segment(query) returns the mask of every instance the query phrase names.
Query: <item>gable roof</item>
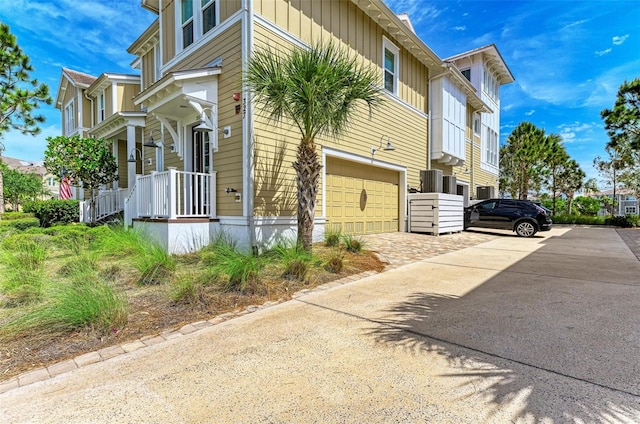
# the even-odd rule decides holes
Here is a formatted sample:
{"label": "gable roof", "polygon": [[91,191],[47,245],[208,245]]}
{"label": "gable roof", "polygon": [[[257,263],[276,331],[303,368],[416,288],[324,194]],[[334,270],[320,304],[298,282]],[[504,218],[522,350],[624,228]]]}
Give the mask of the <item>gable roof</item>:
{"label": "gable roof", "polygon": [[26,172],[35,173],[39,175],[45,175],[47,172],[43,165],[42,167],[42,162],[38,163],[5,156],[1,156],[0,159],[8,168],[22,172]]}
{"label": "gable roof", "polygon": [[63,67],[57,92],[55,104],[56,108],[62,108],[62,101],[64,97],[64,94],[70,84],[76,87],[84,89],[88,88],[97,78],[97,77],[84,73],[66,68]]}
{"label": "gable roof", "polygon": [[486,59],[487,64],[495,71],[498,77],[498,80],[501,85],[511,83],[515,81],[514,77],[496,46],[494,43],[471,50],[447,58],[443,59],[448,62],[453,62],[479,54],[483,54]]}

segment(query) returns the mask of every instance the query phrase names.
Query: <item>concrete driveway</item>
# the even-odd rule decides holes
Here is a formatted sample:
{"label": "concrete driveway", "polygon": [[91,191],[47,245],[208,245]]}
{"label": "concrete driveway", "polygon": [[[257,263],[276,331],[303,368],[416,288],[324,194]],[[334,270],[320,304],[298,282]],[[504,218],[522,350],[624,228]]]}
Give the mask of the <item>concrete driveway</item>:
{"label": "concrete driveway", "polygon": [[0,423],[48,422],[65,423],[143,422],[148,423],[383,423],[394,422],[473,423],[595,423],[640,422],[640,329],[638,307],[640,300],[640,263],[615,230],[595,228],[558,228],[533,239],[522,239],[506,234],[491,241],[381,273],[344,286],[317,292],[169,341],[0,394]]}

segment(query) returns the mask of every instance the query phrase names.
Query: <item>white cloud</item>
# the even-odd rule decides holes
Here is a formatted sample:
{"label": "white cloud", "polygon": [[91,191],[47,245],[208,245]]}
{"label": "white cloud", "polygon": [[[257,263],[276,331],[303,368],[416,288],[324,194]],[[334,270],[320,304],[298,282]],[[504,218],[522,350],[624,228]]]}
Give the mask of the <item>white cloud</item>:
{"label": "white cloud", "polygon": [[532,116],[535,112],[535,110],[531,109],[533,110],[528,110],[530,111],[523,113],[527,116]]}
{"label": "white cloud", "polygon": [[563,29],[567,29],[573,27],[581,25],[588,22],[589,20],[584,19],[586,20],[581,20],[573,22],[564,26]]}
{"label": "white cloud", "polygon": [[595,133],[598,129],[602,130],[602,124],[595,122],[583,122],[573,121],[575,122],[558,125],[558,133],[563,139],[565,143],[589,143],[593,141]]}
{"label": "white cloud", "polygon": [[407,13],[414,26],[425,20],[434,19],[441,15],[442,10],[437,8],[432,5],[421,2],[417,2],[413,0],[384,0],[388,7],[396,13]]}
{"label": "white cloud", "polygon": [[626,34],[622,36],[614,36],[612,39],[613,44],[616,45],[620,45],[624,43],[629,36],[629,34]]}
{"label": "white cloud", "polygon": [[454,28],[453,26],[453,30],[458,31],[464,31],[466,30],[466,26],[455,26]]}
{"label": "white cloud", "polygon": [[608,48],[608,49],[597,51],[595,51],[595,54],[598,56],[602,56],[607,54],[611,52],[612,50],[612,48]]}

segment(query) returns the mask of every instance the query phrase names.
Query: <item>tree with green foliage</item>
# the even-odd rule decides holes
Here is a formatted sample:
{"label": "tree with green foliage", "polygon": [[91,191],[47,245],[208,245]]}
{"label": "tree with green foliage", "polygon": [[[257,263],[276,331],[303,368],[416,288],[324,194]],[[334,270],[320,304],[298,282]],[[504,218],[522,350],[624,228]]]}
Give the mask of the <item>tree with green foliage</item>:
{"label": "tree with green foliage", "polygon": [[526,200],[530,191],[540,191],[545,173],[547,162],[553,139],[546,136],[543,129],[538,128],[530,122],[521,122],[506,139],[506,144],[500,149],[501,191],[509,192],[513,198]]}
{"label": "tree with green foliage", "polygon": [[606,183],[611,184],[613,191],[613,199],[610,206],[610,212],[613,216],[617,205],[616,200],[616,193],[619,182],[619,172],[625,168],[625,160],[620,158],[614,148],[608,147],[604,150],[606,150],[610,158],[604,158],[597,156],[593,161],[594,166],[598,171],[600,175],[604,178]]}
{"label": "tree with green foliage", "polygon": [[43,193],[42,178],[34,173],[24,173],[17,170],[9,169],[4,172],[4,186],[3,184],[4,198],[11,203],[14,211],[18,211],[20,206],[28,201],[36,201]]}
{"label": "tree with green foliage", "polygon": [[566,196],[568,213],[571,214],[572,210],[573,201],[575,194],[583,185],[584,179],[586,175],[579,165],[577,161],[570,159],[564,164],[562,172],[558,175],[559,187],[562,193]]}
{"label": "tree with green foliage", "polygon": [[615,149],[621,145],[627,145],[634,150],[640,150],[640,78],[636,78],[629,82],[625,81],[619,88],[613,109],[606,109],[601,112],[601,116],[605,123],[605,128],[610,138],[609,146]]}
{"label": "tree with green foliage", "polygon": [[594,178],[590,178],[585,182],[583,187],[585,192],[585,194],[589,195],[590,194],[594,194],[598,192],[599,190],[598,184],[596,179]]}
{"label": "tree with green foliage", "polygon": [[556,213],[556,199],[561,193],[561,188],[562,180],[560,177],[565,171],[569,156],[565,148],[562,143],[562,138],[556,134],[553,134],[546,136],[549,148],[547,156],[547,169],[545,170],[546,180],[545,182],[547,187],[551,193],[551,208],[554,216]]}
{"label": "tree with green foliage", "polygon": [[601,201],[597,198],[584,196],[579,196],[575,198],[573,203],[575,207],[579,214],[584,215],[592,216],[596,216],[600,208]]}
{"label": "tree with green foliage", "polygon": [[95,198],[97,190],[101,185],[108,184],[118,179],[116,159],[111,152],[112,143],[103,139],[85,138],[78,136],[67,137],[63,136],[47,137],[48,144],[45,153],[44,165],[50,173],[61,176],[65,175],[73,184],[82,184],[82,187],[91,193],[92,221],[95,221]]}
{"label": "tree with green foliage", "polygon": [[350,55],[332,43],[315,45],[309,48],[296,48],[286,53],[274,51],[270,48],[257,49],[249,61],[244,81],[253,94],[257,104],[261,106],[266,116],[276,123],[293,122],[300,132],[301,137],[297,150],[296,160],[293,164],[297,178],[297,242],[303,249],[310,252],[312,248],[312,237],[319,179],[322,166],[319,159],[315,143],[316,137],[326,135],[336,137],[344,135],[355,117],[359,103],[364,103],[371,113],[374,108],[382,103],[379,75],[374,68],[362,65],[358,57]]}
{"label": "tree with green foliage", "polygon": [[[44,116],[34,114],[34,110],[42,103],[51,104],[52,100],[49,94],[49,87],[43,83],[39,83],[37,79],[32,79],[30,75],[33,70],[29,58],[22,50],[17,43],[17,38],[11,33],[10,28],[7,24],[0,22],[0,138],[11,129],[17,130],[24,134],[37,135],[40,131],[39,125],[45,121]],[[0,214],[4,211],[3,184],[3,172],[0,168]]]}

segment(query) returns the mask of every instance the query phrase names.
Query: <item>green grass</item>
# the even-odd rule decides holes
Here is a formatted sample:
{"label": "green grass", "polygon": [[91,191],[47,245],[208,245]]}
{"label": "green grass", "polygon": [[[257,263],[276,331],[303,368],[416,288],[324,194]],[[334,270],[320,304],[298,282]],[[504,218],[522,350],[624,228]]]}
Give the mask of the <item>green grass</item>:
{"label": "green grass", "polygon": [[275,257],[284,268],[282,275],[285,278],[302,281],[306,280],[311,269],[314,259],[313,255],[306,251],[294,241],[281,241],[273,248],[265,254],[265,258]]}
{"label": "green grass", "polygon": [[113,227],[108,227],[109,231],[103,229],[103,234],[101,234],[97,243],[98,248],[101,253],[116,258],[128,258],[134,268],[139,271],[138,283],[143,285],[158,284],[166,281],[176,269],[176,259],[166,251],[164,247],[157,242],[149,238],[140,230],[126,230],[120,226]]}
{"label": "green grass", "polygon": [[241,252],[226,236],[222,235],[215,240],[203,251],[203,261],[211,273],[225,277],[218,280],[221,287],[225,292],[236,291],[243,293],[254,289],[254,285],[257,281],[261,271],[265,265],[263,257],[256,256],[249,252]]}
{"label": "green grass", "polygon": [[5,323],[0,331],[0,340],[25,334],[46,334],[53,335],[65,333],[75,330],[89,328],[101,336],[123,328],[127,320],[127,306],[125,298],[109,285],[94,278],[79,279],[52,286],[47,301],[30,309]]}
{"label": "green grass", "polygon": [[[41,298],[45,274],[45,262],[47,255],[46,247],[31,239],[13,236],[13,240],[9,238],[3,241],[0,257],[2,258],[3,270],[0,282],[0,290],[6,299],[3,303],[9,306],[14,306],[36,302]],[[18,243],[17,239],[23,240]]]}

